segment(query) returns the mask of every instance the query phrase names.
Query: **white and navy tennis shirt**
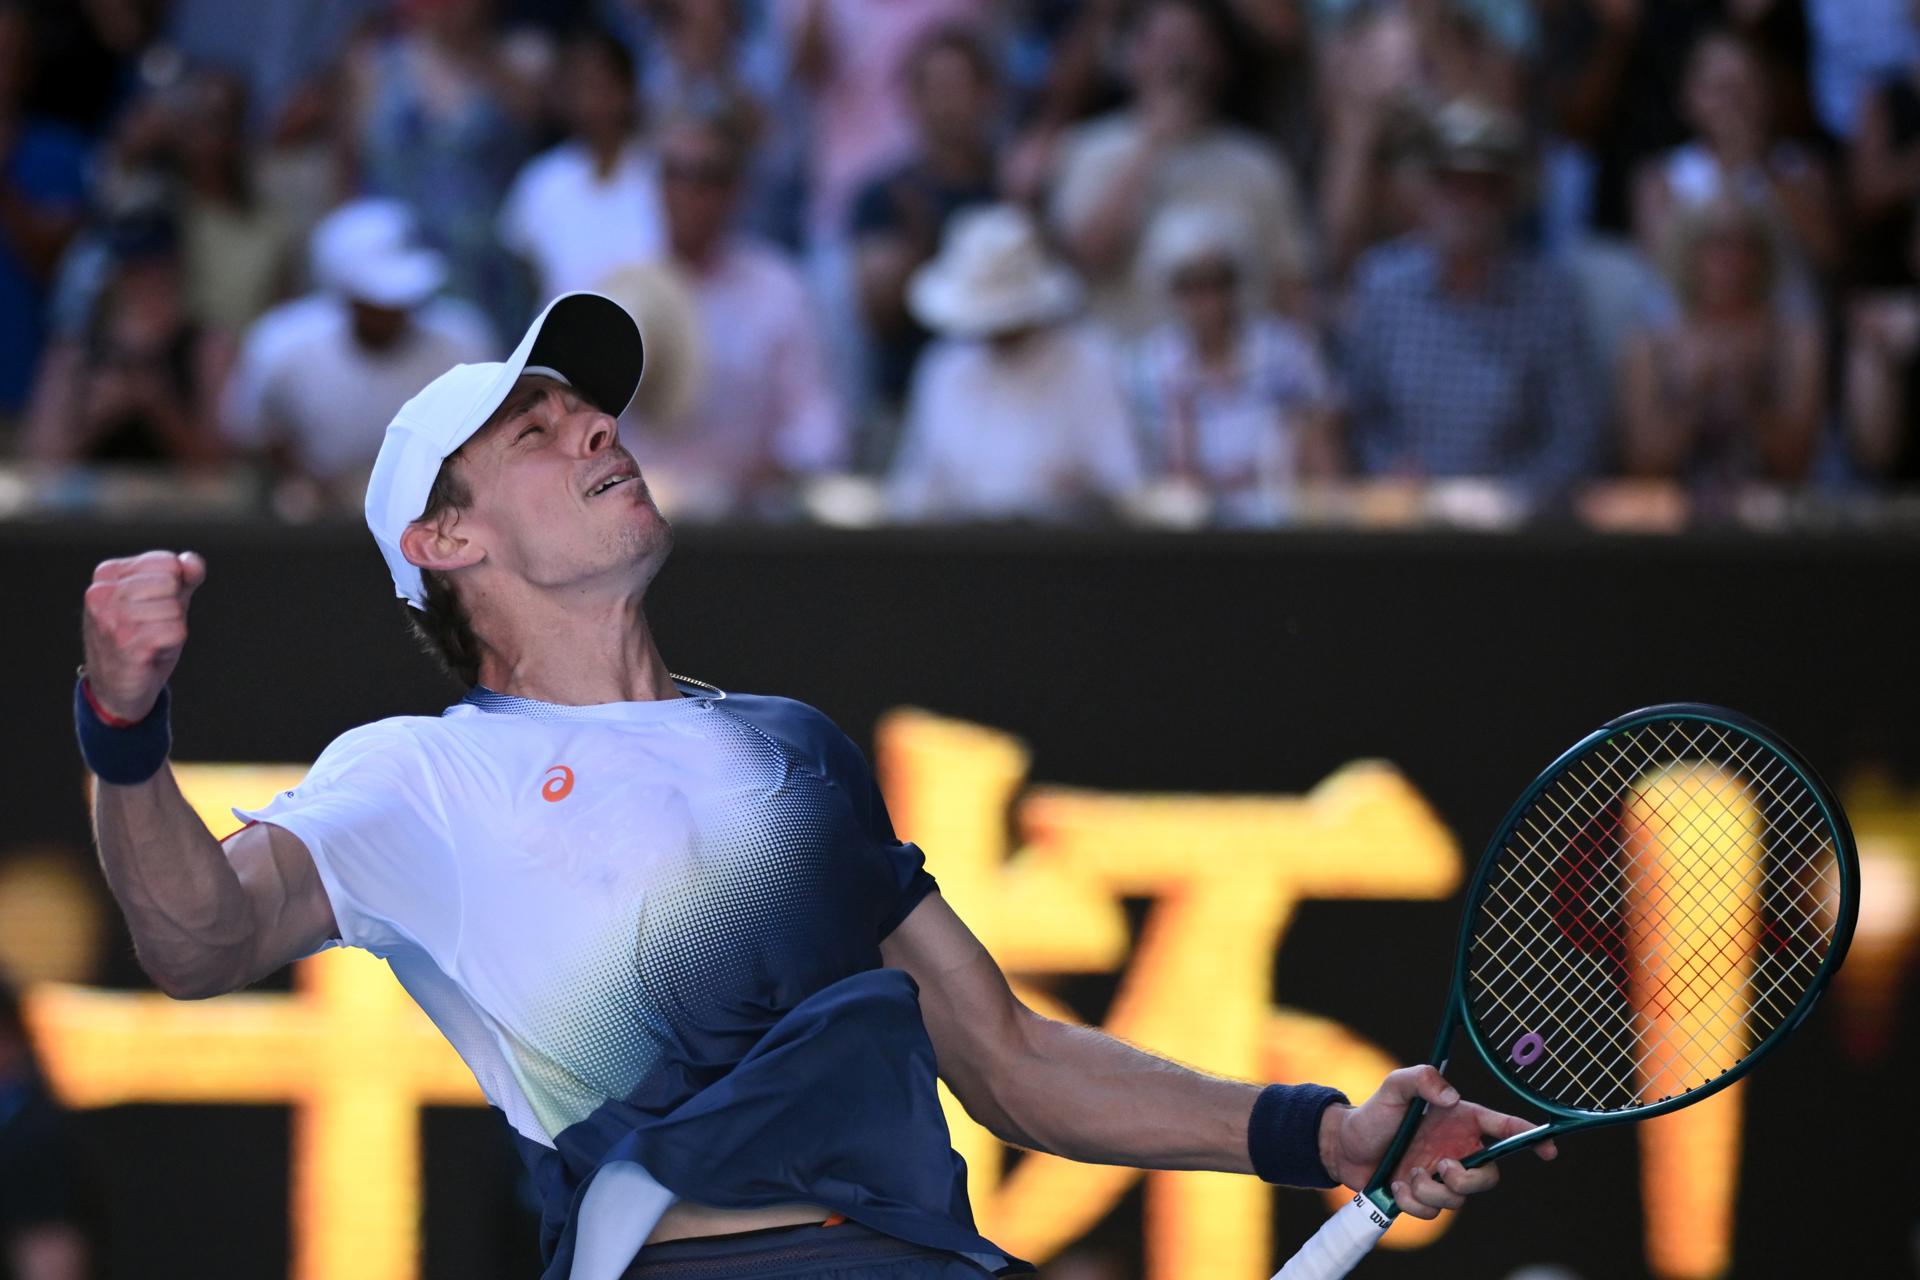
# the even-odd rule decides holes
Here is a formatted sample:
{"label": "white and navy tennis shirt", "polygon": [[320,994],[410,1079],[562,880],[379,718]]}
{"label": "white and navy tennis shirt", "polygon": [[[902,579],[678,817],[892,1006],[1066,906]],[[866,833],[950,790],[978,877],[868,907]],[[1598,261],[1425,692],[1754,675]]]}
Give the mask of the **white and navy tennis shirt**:
{"label": "white and navy tennis shirt", "polygon": [[952,1151],[934,1087],[935,1064],[910,977],[880,965],[879,943],[935,887],[916,846],[898,841],[862,754],[822,713],[790,699],[724,693],[684,682],[680,698],[568,707],[477,690],[438,717],[393,717],[348,731],[330,745],[298,787],[239,817],[285,827],[310,849],[344,943],[377,953],[464,1058],[515,1132],[544,1198],[542,1241],[548,1280],[570,1275],[582,1200],[602,1168],[637,1166],[668,1192],[637,1231],[641,1239],[673,1195],[724,1208],[812,1202],[898,1238],[967,1255],[993,1270],[1015,1263],[974,1230],[960,1157]]}

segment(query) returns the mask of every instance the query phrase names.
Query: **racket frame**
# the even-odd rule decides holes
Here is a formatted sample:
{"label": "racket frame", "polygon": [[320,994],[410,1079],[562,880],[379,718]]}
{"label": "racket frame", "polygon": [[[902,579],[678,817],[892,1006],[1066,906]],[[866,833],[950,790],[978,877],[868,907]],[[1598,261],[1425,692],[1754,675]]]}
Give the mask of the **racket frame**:
{"label": "racket frame", "polygon": [[[1482,856],[1467,890],[1445,1016],[1428,1062],[1445,1072],[1456,1033],[1464,1026],[1470,1043],[1503,1086],[1553,1119],[1473,1153],[1459,1162],[1471,1169],[1564,1133],[1650,1118],[1692,1104],[1735,1083],[1806,1018],[1850,947],[1858,908],[1859,876],[1855,839],[1843,810],[1818,772],[1780,736],[1751,718],[1723,707],[1701,703],[1656,704],[1614,718],[1567,749],[1545,768],[1510,807]],[[1710,1081],[1646,1106],[1599,1111],[1569,1107],[1541,1097],[1510,1076],[1468,1015],[1465,982],[1476,906],[1515,826],[1543,792],[1579,759],[1618,733],[1655,720],[1695,720],[1731,729],[1762,743],[1792,769],[1812,795],[1835,837],[1834,859],[1840,887],[1833,942],[1822,965],[1787,1016],[1737,1064]],[[1423,1100],[1415,1099],[1363,1195],[1390,1218],[1400,1211],[1387,1187],[1427,1108]]]}

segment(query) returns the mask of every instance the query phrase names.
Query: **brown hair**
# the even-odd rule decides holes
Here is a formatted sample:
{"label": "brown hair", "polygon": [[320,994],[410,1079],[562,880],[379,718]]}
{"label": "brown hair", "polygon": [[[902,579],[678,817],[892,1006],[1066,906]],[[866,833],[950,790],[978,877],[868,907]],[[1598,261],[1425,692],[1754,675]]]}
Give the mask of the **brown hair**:
{"label": "brown hair", "polygon": [[[425,651],[456,679],[469,688],[479,683],[480,646],[477,637],[449,576],[436,570],[421,569],[424,607],[418,609],[405,600],[399,602],[408,626]],[[473,494],[454,469],[458,454],[448,456],[439,469],[420,520],[429,520],[449,511],[465,510],[471,503]]]}

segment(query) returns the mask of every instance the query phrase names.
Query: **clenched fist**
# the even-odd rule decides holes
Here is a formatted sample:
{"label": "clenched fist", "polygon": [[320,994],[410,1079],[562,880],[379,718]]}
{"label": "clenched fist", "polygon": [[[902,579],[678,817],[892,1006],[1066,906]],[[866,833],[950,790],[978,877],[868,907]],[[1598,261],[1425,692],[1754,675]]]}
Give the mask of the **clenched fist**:
{"label": "clenched fist", "polygon": [[194,552],[151,551],[132,557],[101,561],[85,594],[83,636],[88,686],[97,705],[108,714],[131,722],[146,718],[179,659],[187,635],[186,618],[189,599],[206,575],[206,562]]}

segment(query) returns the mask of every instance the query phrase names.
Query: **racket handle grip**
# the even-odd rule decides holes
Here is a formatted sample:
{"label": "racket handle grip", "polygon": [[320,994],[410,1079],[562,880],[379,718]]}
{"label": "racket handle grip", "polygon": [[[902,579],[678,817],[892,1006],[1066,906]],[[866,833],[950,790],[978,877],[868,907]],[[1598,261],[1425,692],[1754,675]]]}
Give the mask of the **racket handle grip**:
{"label": "racket handle grip", "polygon": [[1356,1194],[1351,1201],[1332,1216],[1323,1225],[1274,1276],[1272,1280],[1339,1280],[1349,1274],[1380,1241],[1392,1220],[1362,1194]]}

